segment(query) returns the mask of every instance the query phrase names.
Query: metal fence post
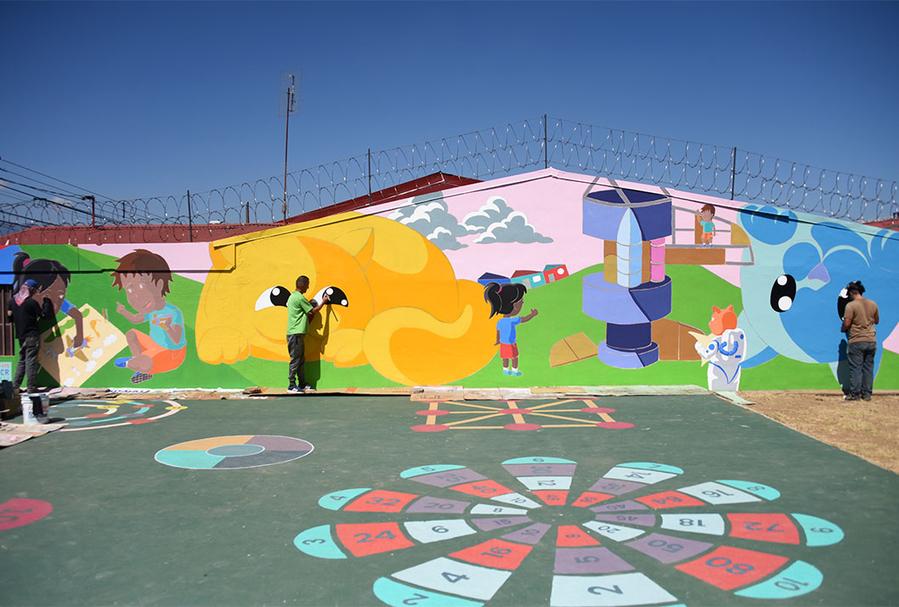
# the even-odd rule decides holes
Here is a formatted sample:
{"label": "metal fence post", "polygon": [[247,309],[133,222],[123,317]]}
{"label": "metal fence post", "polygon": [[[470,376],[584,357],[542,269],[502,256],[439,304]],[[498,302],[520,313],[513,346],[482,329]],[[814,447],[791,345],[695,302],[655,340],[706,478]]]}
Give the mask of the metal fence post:
{"label": "metal fence post", "polygon": [[735,199],[735,188],[736,166],[736,162],[737,148],[735,145],[732,149],[732,159],[731,182],[731,186],[730,199],[733,200]]}
{"label": "metal fence post", "polygon": [[368,194],[370,199],[372,194],[371,171],[371,148],[368,148],[367,155],[367,165],[368,187]]}
{"label": "metal fence post", "polygon": [[548,117],[545,113],[543,117],[544,135],[544,169],[548,168],[548,129],[547,125]]}
{"label": "metal fence post", "polygon": [[193,233],[192,216],[191,195],[190,190],[187,190],[187,202],[188,212],[189,234],[189,241],[193,243]]}

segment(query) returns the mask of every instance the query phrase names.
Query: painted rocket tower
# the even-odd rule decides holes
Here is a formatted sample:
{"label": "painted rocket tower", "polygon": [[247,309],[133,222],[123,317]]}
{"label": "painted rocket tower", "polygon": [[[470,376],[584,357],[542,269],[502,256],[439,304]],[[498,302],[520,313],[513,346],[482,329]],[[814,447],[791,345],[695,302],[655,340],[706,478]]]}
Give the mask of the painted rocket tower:
{"label": "painted rocket tower", "polygon": [[622,368],[638,368],[647,366],[659,360],[659,347],[652,339],[652,322],[670,314],[672,301],[671,280],[665,273],[665,238],[672,234],[672,208],[670,196],[621,188],[586,193],[583,199],[583,234],[604,240],[604,272],[587,275],[583,280],[583,310],[585,314],[607,323],[606,338],[598,347],[598,359],[611,366]]}

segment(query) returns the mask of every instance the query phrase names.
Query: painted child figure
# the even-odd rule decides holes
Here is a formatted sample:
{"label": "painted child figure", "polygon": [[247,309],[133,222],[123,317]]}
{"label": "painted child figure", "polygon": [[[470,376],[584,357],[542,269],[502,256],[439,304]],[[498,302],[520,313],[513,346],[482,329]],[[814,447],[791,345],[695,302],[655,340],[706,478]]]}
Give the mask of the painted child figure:
{"label": "painted child figure", "polygon": [[691,332],[696,340],[694,345],[704,364],[708,364],[707,378],[709,391],[738,391],[742,365],[746,350],[745,332],[737,327],[737,316],[731,304],[723,310],[715,306],[709,324],[711,333],[707,335]]}
{"label": "painted child figure", "polygon": [[116,366],[133,370],[132,383],[138,383],[151,379],[153,375],[173,370],[179,367],[185,359],[186,345],[185,327],[182,312],[175,306],[166,302],[165,296],[169,293],[169,286],[172,279],[170,268],[162,257],[145,249],[138,249],[117,260],[119,265],[114,272],[113,286],[125,291],[128,303],[136,312],[131,312],[121,303],[117,304],[116,310],[133,324],[149,322],[149,334],[133,329],[127,331],[126,338],[132,356],[115,359]]}
{"label": "painted child figure", "polygon": [[715,226],[713,220],[715,213],[715,207],[710,204],[706,204],[698,211],[697,216],[701,229],[701,242],[702,246],[711,246],[715,233]]}
{"label": "painted child figure", "polygon": [[484,297],[491,307],[491,317],[501,313],[503,317],[497,322],[496,345],[500,345],[500,356],[502,360],[504,375],[521,376],[522,372],[518,369],[519,355],[517,344],[517,325],[530,321],[539,313],[534,308],[525,316],[517,316],[523,305],[524,296],[527,290],[526,285],[515,283],[507,284],[489,283],[485,286]]}

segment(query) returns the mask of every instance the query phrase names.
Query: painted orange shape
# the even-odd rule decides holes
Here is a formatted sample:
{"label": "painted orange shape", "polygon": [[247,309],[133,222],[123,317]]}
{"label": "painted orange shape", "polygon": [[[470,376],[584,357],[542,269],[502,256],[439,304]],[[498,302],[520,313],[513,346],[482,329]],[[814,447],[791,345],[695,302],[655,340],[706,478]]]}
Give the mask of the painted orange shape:
{"label": "painted orange shape", "polygon": [[342,544],[356,557],[360,557],[413,547],[413,542],[403,534],[397,522],[389,522],[385,523],[337,524],[334,531]]}
{"label": "painted orange shape", "polygon": [[572,506],[586,508],[610,499],[615,496],[610,494],[597,492],[585,491],[571,504]]}
{"label": "painted orange shape", "polygon": [[736,513],[729,513],[727,516],[731,526],[730,536],[747,539],[768,542],[798,545],[800,541],[798,529],[787,515],[778,513],[764,514]]}
{"label": "painted orange shape", "polygon": [[345,511],[358,512],[377,512],[394,513],[401,512],[410,502],[420,496],[419,495],[406,493],[383,490],[375,490],[366,493],[354,500],[342,509]]}
{"label": "painted orange shape", "polygon": [[492,480],[487,479],[479,481],[474,481],[451,487],[453,490],[476,496],[490,497],[513,493],[512,490]]}
{"label": "painted orange shape", "polygon": [[694,560],[675,566],[678,570],[724,590],[731,590],[746,586],[769,576],[790,560],[786,557],[728,546],[722,546]]}
{"label": "painted orange shape", "polygon": [[557,530],[557,534],[556,547],[575,547],[598,546],[600,542],[582,530],[578,526],[572,525],[560,525]]}
{"label": "painted orange shape", "polygon": [[565,490],[536,490],[531,492],[549,506],[562,506],[567,502],[568,494],[569,492]]}
{"label": "painted orange shape", "polygon": [[529,546],[500,539],[492,539],[448,555],[469,563],[497,569],[510,570],[516,570],[533,549]]}

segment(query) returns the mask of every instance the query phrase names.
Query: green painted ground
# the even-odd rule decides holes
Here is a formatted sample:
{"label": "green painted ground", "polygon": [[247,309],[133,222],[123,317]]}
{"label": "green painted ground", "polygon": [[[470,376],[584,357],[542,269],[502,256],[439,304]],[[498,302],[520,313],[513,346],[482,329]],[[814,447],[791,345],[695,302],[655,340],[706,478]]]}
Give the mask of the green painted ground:
{"label": "green painted ground", "polygon": [[[777,605],[883,605],[899,603],[899,590],[894,579],[894,547],[899,541],[894,515],[899,483],[895,475],[712,397],[637,397],[599,400],[600,405],[617,408],[614,418],[637,424],[633,430],[567,429],[520,432],[459,431],[425,435],[407,429],[423,419],[413,413],[424,406],[401,398],[329,397],[319,396],[258,401],[188,401],[188,409],[156,423],[49,435],[0,452],[0,502],[15,497],[52,501],[54,513],[32,525],[0,532],[0,567],[4,581],[0,605],[375,605],[371,587],[374,579],[476,543],[472,536],[359,559],[319,560],[300,553],[291,543],[298,531],[321,524],[427,520],[427,515],[335,513],[317,506],[318,497],[341,488],[370,487],[460,499],[466,496],[401,479],[398,474],[408,467],[444,463],[465,465],[519,491],[522,487],[499,466],[504,459],[525,456],[556,456],[578,461],[572,493],[580,493],[616,464],[629,461],[653,461],[682,467],[686,473],[634,496],[719,479],[743,479],[771,485],[783,494],[775,502],[698,508],[699,512],[801,512],[825,518],[841,526],[846,539],[830,547],[808,548],[681,533],[683,538],[722,543],[808,561],[824,573],[822,588],[802,598],[782,601]],[[304,459],[258,469],[195,471],[166,467],[153,461],[157,449],[192,439],[234,434],[282,434],[314,442],[316,450]],[[602,543],[688,605],[764,605],[765,601],[738,598],[607,539]],[[540,544],[489,603],[498,606],[547,605],[553,569],[553,535]]]}

